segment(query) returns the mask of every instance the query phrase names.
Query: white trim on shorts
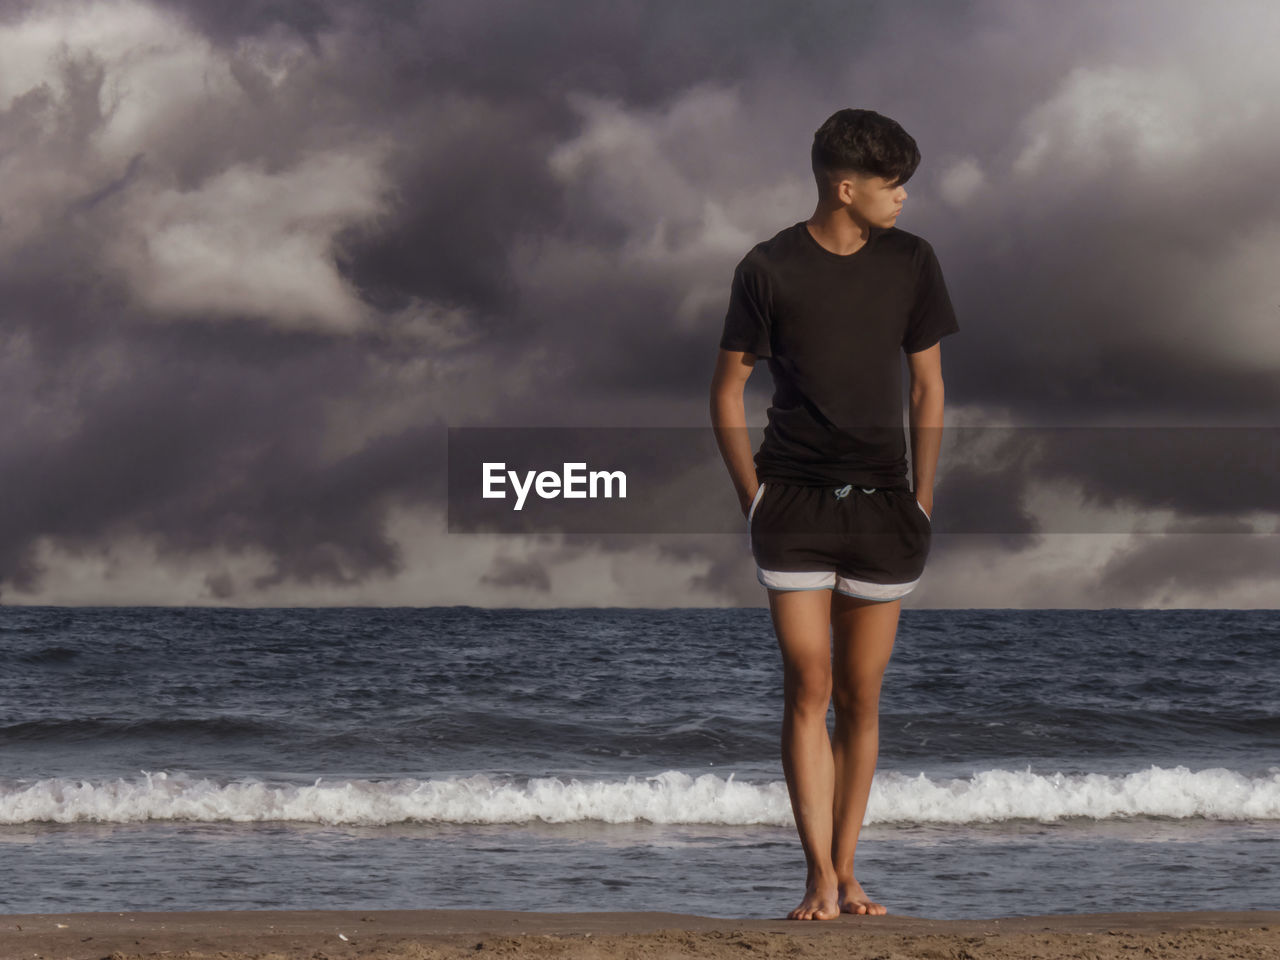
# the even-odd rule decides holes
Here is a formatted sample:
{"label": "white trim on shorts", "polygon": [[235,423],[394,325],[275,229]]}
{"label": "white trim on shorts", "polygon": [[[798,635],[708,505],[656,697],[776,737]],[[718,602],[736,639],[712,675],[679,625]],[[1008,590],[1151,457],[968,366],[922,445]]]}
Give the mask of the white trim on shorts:
{"label": "white trim on shorts", "polygon": [[800,590],[831,589],[849,596],[880,601],[889,601],[902,598],[914,590],[920,582],[920,578],[906,583],[884,584],[838,576],[834,571],[776,571],[766,570],[757,566],[757,579],[764,586],[771,589],[787,591]]}
{"label": "white trim on shorts", "polygon": [[747,517],[747,522],[749,527],[755,511],[765,489],[765,482],[759,482],[757,490],[750,505]]}

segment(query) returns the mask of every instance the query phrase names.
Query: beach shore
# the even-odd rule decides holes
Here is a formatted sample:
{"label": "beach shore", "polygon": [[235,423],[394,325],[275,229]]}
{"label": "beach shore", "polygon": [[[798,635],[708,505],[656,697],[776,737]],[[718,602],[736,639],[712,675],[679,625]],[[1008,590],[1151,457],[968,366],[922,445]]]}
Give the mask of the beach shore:
{"label": "beach shore", "polygon": [[934,958],[1280,958],[1280,911],[1138,912],[942,920],[896,915],[870,917],[848,915],[829,921],[730,919],[657,912],[601,912],[569,913],[462,910],[240,910],[210,911],[0,914],[0,960],[93,960],[172,956],[186,960],[256,958],[385,958],[389,960],[427,960],[488,955],[579,958],[639,957],[660,959],[689,957]]}

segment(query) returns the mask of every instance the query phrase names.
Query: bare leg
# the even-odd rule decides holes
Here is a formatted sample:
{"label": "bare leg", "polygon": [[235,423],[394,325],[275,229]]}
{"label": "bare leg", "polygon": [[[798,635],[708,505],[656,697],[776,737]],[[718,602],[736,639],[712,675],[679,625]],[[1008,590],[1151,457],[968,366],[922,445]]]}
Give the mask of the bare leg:
{"label": "bare leg", "polygon": [[834,656],[834,697],[836,717],[833,745],[834,777],[834,841],[831,858],[837,873],[840,911],[859,914],[886,914],[886,907],[869,899],[854,874],[855,851],[878,758],[879,732],[879,697],[883,675],[890,658],[900,615],[901,601],[870,601],[835,593],[832,604],[832,621]]}
{"label": "bare leg", "polygon": [[802,903],[787,916],[791,919],[834,919],[840,915],[838,881],[831,857],[834,789],[834,765],[826,718],[831,698],[831,590],[768,591],[771,614],[784,666],[784,709],[782,729],[782,759],[795,820],[807,863],[806,893]]}

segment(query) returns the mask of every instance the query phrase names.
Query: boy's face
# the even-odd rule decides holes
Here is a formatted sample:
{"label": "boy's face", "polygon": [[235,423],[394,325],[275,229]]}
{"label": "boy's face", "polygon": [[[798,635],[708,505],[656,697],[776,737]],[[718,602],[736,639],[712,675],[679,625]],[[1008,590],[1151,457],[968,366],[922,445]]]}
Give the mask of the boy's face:
{"label": "boy's face", "polygon": [[905,187],[900,185],[894,186],[884,178],[876,176],[863,177],[855,174],[846,179],[842,179],[838,185],[838,195],[842,203],[848,207],[851,215],[876,226],[885,227],[894,226],[907,196]]}

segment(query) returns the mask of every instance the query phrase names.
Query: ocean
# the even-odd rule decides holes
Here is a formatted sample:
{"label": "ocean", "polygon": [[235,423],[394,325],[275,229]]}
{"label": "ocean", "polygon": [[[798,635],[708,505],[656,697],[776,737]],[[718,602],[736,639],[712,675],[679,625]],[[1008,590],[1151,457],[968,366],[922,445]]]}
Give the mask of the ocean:
{"label": "ocean", "polygon": [[[781,664],[767,609],[296,608],[292,609],[5,607],[0,619],[0,912],[333,908],[671,911],[717,917],[781,918],[801,901],[806,870],[780,765]],[[904,610],[881,694],[880,757],[856,860],[858,880],[892,914],[950,918],[1143,910],[1280,909],[1280,612],[1271,610]]]}

